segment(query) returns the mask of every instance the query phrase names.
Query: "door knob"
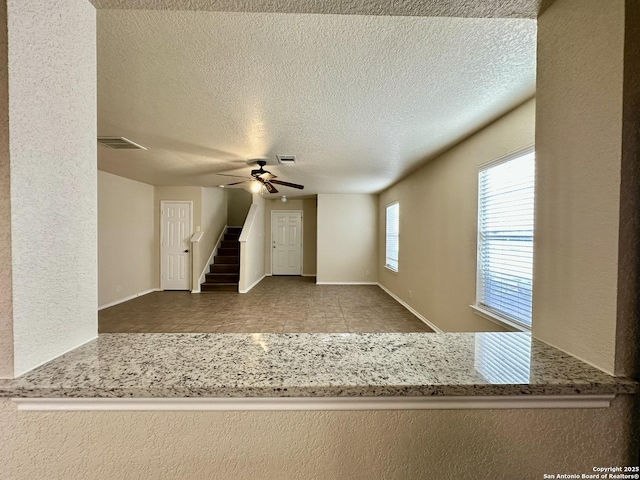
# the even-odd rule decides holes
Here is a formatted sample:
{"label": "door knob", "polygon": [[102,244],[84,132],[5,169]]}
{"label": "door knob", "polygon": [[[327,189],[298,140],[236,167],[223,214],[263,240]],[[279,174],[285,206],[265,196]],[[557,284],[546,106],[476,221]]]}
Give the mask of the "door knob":
{"label": "door knob", "polygon": [[184,251],[184,253],[188,253],[190,251],[188,249]]}

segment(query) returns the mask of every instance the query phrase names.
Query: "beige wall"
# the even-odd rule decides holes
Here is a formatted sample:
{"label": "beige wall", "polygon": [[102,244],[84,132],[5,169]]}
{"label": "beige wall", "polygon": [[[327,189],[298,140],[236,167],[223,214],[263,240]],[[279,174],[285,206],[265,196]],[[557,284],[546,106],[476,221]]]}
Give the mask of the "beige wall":
{"label": "beige wall", "polygon": [[9,127],[9,116],[8,105],[9,101],[8,80],[7,7],[6,2],[0,2],[0,46],[0,263],[1,267],[0,272],[0,378],[13,378],[13,309],[12,280],[11,223],[10,180]]}
{"label": "beige wall", "polygon": [[0,26],[8,31],[9,132],[11,197],[12,275],[14,354],[14,374],[19,375],[97,336],[97,273],[96,74],[96,21],[94,8],[88,1],[72,0],[43,3],[36,0],[7,0],[8,23]]}
{"label": "beige wall", "polygon": [[[473,313],[469,306],[475,303],[476,287],[477,193],[478,166],[532,144],[534,140],[535,100],[530,100],[524,104],[445,153],[381,194],[379,206],[378,259],[379,282],[444,331],[500,331],[501,327]],[[394,273],[385,268],[385,206],[397,200],[400,205],[399,273]]]}
{"label": "beige wall", "polygon": [[228,188],[227,190],[228,206],[227,214],[228,220],[228,225],[230,226],[241,227],[244,223],[250,207],[252,203],[252,194],[243,189],[237,188]]}
{"label": "beige wall", "polygon": [[155,231],[154,212],[154,186],[99,171],[98,176],[98,305],[104,305],[146,292],[157,286],[156,270],[156,258],[154,250]]}
{"label": "beige wall", "polygon": [[533,332],[535,336],[609,372],[613,372],[616,328],[620,178],[622,144],[623,54],[625,17],[623,0],[557,0],[540,18],[538,24],[538,79],[536,139],[537,163],[536,230],[533,302]]}
{"label": "beige wall", "polygon": [[201,228],[203,233],[203,237],[199,243],[199,262],[196,273],[199,275],[204,270],[208,263],[208,259],[213,251],[217,241],[222,233],[227,223],[227,217],[228,207],[226,190],[219,188],[202,188],[202,194],[201,217]]}
{"label": "beige wall", "polygon": [[4,478],[12,480],[110,480],[114,479],[193,480],[208,479],[304,480],[308,479],[349,480],[414,480],[431,478],[472,480],[541,480],[544,473],[591,473],[594,466],[637,465],[637,445],[629,441],[637,431],[629,420],[632,414],[628,400],[618,397],[611,408],[587,410],[470,410],[294,412],[18,412],[9,400],[0,401],[0,462]]}
{"label": "beige wall", "polygon": [[317,197],[303,199],[303,275],[316,275],[317,236]]}
{"label": "beige wall", "polygon": [[363,194],[319,194],[317,198],[317,283],[376,283],[378,278],[377,260],[378,248],[377,242],[378,222],[377,214],[378,206],[378,196]]}

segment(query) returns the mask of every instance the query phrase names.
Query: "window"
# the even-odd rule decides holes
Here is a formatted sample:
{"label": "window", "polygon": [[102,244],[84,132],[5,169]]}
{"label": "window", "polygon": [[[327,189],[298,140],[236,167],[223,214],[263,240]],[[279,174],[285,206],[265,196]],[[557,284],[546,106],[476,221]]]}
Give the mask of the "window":
{"label": "window", "polygon": [[386,255],[385,266],[389,269],[395,272],[398,272],[399,233],[399,202],[394,202],[386,207]]}
{"label": "window", "polygon": [[534,219],[535,153],[532,148],[483,167],[479,172],[478,256],[477,292],[476,307],[494,317],[527,329],[531,329]]}

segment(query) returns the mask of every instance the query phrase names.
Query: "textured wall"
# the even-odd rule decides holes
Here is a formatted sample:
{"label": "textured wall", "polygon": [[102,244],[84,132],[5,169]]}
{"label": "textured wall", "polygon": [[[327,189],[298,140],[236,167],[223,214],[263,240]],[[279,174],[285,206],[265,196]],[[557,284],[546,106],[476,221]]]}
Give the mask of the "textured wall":
{"label": "textured wall", "polygon": [[99,171],[98,176],[98,305],[103,305],[156,288],[157,284],[154,245],[155,232],[154,225],[154,186]]}
{"label": "textured wall", "polygon": [[6,2],[0,2],[0,264],[2,268],[0,272],[0,378],[12,378],[14,374],[13,363],[13,310],[11,265],[12,261],[11,246],[11,217],[10,184],[9,126],[8,61],[7,26],[7,9]]}
{"label": "textured wall", "polygon": [[534,250],[533,331],[536,337],[610,372],[614,372],[614,358],[617,308],[619,205],[621,176],[624,22],[624,0],[557,0],[538,20],[538,62],[536,130],[537,176],[536,214],[536,238]]}
{"label": "textured wall", "polygon": [[[526,147],[534,142],[535,118],[535,100],[530,100],[524,104],[445,153],[381,194],[378,218],[380,226],[378,237],[378,265],[380,282],[444,331],[468,331],[501,330],[499,326],[473,313],[469,306],[475,303],[476,292],[477,190],[479,165]],[[398,199],[400,203],[400,224],[399,273],[394,273],[385,268],[385,206]]]}
{"label": "textured wall", "polygon": [[317,211],[317,282],[352,283],[377,282],[378,276],[377,259],[378,247],[377,243],[378,227],[377,211],[378,207],[378,196],[362,194],[322,194],[318,196]]}
{"label": "textured wall", "polygon": [[18,412],[10,401],[0,402],[0,460],[3,478],[9,480],[59,480],[208,479],[304,480],[308,479],[391,480],[445,479],[474,480],[540,480],[544,473],[590,472],[593,466],[637,465],[637,444],[630,444],[634,427],[627,399],[618,398],[612,408],[592,410],[530,410],[299,412],[71,412],[59,413]]}
{"label": "textured wall", "polygon": [[96,80],[95,9],[85,0],[51,0],[44,9],[40,0],[8,0],[10,144],[14,321],[15,373],[21,374],[97,336],[97,263]]}

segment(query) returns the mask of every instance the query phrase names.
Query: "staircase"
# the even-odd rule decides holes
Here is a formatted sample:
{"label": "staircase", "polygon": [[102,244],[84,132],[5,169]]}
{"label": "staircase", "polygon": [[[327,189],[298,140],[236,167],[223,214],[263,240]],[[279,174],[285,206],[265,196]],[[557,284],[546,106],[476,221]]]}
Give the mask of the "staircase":
{"label": "staircase", "polygon": [[210,273],[206,273],[206,281],[201,286],[201,292],[238,292],[239,276],[239,263],[240,247],[239,238],[241,231],[241,227],[228,227],[217,253],[214,259],[214,263],[210,265]]}

